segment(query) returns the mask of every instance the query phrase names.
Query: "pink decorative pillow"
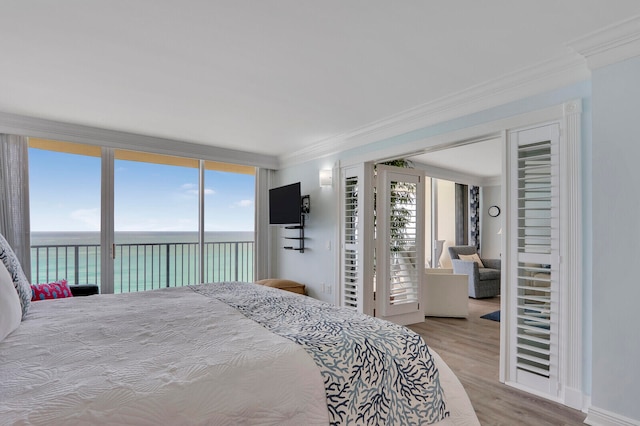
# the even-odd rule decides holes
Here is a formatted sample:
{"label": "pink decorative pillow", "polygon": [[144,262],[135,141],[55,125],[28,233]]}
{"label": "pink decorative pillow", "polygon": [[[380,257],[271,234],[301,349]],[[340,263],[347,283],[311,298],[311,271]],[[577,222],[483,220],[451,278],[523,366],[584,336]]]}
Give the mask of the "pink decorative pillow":
{"label": "pink decorative pillow", "polygon": [[66,279],[62,279],[55,282],[43,284],[35,284],[31,285],[32,293],[32,301],[36,301],[48,299],[55,299],[60,298],[73,297],[73,296],[69,287]]}

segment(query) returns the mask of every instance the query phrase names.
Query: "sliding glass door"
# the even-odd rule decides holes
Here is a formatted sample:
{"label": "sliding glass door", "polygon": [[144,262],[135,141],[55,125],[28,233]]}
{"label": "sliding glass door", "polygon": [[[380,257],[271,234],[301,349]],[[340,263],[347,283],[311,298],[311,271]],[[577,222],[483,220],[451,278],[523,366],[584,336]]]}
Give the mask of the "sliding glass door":
{"label": "sliding glass door", "polygon": [[195,284],[199,282],[198,217],[199,172],[198,160],[130,151],[116,150],[114,165],[114,292],[119,293]]}
{"label": "sliding glass door", "polygon": [[204,215],[203,282],[240,281],[254,281],[254,259],[255,183],[255,168],[251,167],[206,161],[204,165]]}
{"label": "sliding glass door", "polygon": [[88,145],[37,139],[30,140],[30,192],[32,239],[32,276],[34,282],[48,282],[66,278],[70,284],[99,284],[102,292],[124,293],[208,282],[231,281],[254,281],[255,168],[208,161],[125,150],[115,150]]}

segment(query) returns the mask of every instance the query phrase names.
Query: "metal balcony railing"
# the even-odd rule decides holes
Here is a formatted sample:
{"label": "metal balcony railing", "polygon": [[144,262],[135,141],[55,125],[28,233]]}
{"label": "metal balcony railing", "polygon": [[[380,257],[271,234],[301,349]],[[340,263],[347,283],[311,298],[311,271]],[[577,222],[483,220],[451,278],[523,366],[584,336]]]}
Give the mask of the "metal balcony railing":
{"label": "metal balcony railing", "polygon": [[[199,256],[198,243],[169,242],[169,243],[116,244],[114,264],[114,293],[141,291],[164,287],[176,287],[198,283],[199,265]],[[82,244],[84,245],[31,245],[32,282],[37,283],[50,282],[60,279],[67,279],[69,284],[100,284],[100,245]],[[202,282],[242,281],[253,281],[254,277],[253,269],[254,241],[233,241],[231,242],[205,242],[204,247],[204,274]]]}

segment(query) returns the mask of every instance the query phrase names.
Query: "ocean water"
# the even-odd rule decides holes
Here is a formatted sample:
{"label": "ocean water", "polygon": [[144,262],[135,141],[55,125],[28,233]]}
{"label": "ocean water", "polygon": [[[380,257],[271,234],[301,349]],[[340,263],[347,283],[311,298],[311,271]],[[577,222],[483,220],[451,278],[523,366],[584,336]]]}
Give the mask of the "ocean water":
{"label": "ocean water", "polygon": [[[31,245],[47,245],[100,244],[100,232],[55,232],[31,232]],[[115,237],[116,243],[138,243],[197,242],[197,232],[115,232]],[[236,241],[254,241],[254,232],[230,231],[225,231],[221,232],[205,232],[205,241],[217,242]]]}
{"label": "ocean water", "polygon": [[[157,288],[181,286],[198,283],[199,251],[196,232],[115,232],[116,247],[114,263],[114,293],[149,290]],[[32,258],[32,282],[49,282],[59,279],[66,279],[71,284],[99,284],[101,279],[100,236],[98,232],[31,232]],[[238,281],[253,281],[254,232],[211,232],[205,234],[204,260],[205,266],[203,282]]]}

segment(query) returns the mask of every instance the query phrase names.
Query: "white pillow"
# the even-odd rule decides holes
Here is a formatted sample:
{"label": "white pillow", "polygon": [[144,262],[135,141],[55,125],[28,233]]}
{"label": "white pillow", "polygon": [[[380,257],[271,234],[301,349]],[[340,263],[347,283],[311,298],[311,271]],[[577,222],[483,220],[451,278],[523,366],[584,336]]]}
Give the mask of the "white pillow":
{"label": "white pillow", "polygon": [[16,290],[14,286],[12,278],[8,271],[2,262],[0,262],[0,341],[1,341],[19,326],[22,318],[22,310],[19,298]]}
{"label": "white pillow", "polygon": [[13,284],[17,292],[20,301],[23,319],[26,315],[31,302],[32,294],[32,290],[17,257],[4,237],[0,233],[0,259],[6,268],[12,278]]}
{"label": "white pillow", "polygon": [[475,253],[471,255],[463,255],[459,254],[458,256],[461,260],[472,261],[476,262],[480,268],[484,268],[485,267],[478,255],[479,254]]}

